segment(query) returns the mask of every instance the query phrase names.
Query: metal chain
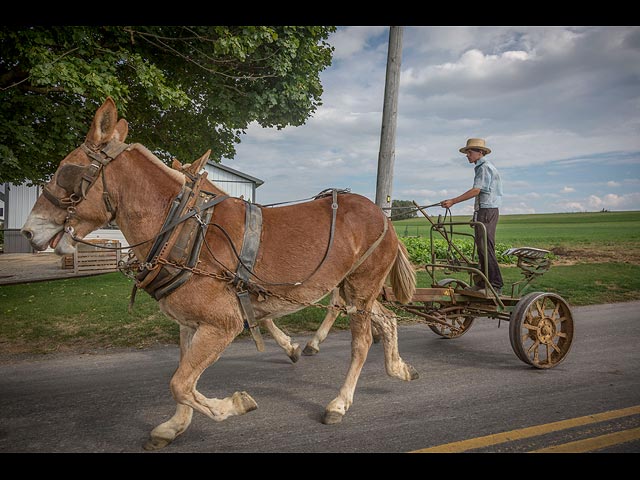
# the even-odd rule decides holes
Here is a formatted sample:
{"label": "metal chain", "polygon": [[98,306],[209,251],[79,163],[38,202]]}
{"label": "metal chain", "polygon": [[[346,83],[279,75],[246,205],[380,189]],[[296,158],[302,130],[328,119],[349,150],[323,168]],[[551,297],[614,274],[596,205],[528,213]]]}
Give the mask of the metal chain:
{"label": "metal chain", "polygon": [[[235,275],[229,271],[225,270],[223,274],[214,273],[197,267],[191,267],[162,258],[158,258],[152,262],[147,263],[143,265],[136,259],[132,252],[129,252],[127,261],[121,261],[118,268],[124,275],[135,280],[135,276],[134,271],[144,268],[151,270],[158,268],[158,265],[165,265],[180,269],[189,271],[194,274],[205,276],[219,280],[229,284],[235,279]],[[300,301],[289,296],[270,291],[255,283],[244,284],[249,287],[249,290],[254,290],[260,295],[271,296],[295,305],[314,308],[337,311],[346,315],[357,313],[362,314],[367,314],[385,318],[405,320],[407,317],[370,312],[349,307],[331,304],[327,305],[316,303]],[[443,322],[437,322],[422,318],[412,316],[413,319],[418,319],[422,322],[428,325],[441,326],[447,326],[454,334],[462,329],[456,326]],[[377,301],[387,308],[399,307],[398,305],[388,301]],[[244,288],[242,285],[237,288]]]}

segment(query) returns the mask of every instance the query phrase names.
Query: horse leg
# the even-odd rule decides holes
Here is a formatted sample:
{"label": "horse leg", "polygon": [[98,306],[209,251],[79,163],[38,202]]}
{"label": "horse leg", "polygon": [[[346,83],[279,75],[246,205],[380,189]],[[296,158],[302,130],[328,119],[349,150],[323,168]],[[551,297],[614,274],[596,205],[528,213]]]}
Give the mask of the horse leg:
{"label": "horse leg", "polygon": [[[312,339],[308,341],[302,353],[308,356],[317,354],[319,351],[319,346],[326,338],[330,330],[340,313],[339,309],[329,308],[318,330],[315,333]],[[330,303],[331,305],[341,307],[345,305],[344,301],[340,295],[339,288],[332,289]]]}
{"label": "horse leg", "polygon": [[373,299],[368,302],[349,303],[356,307],[356,312],[350,314],[350,327],[352,335],[351,350],[351,361],[345,381],[339,392],[338,396],[331,401],[327,406],[321,422],[325,424],[332,424],[339,423],[353,402],[353,397],[356,385],[370,347],[373,341],[371,333],[371,324],[369,310],[373,301]]}
{"label": "horse leg", "polygon": [[[302,353],[308,356],[314,355],[318,353],[320,344],[326,339],[330,330],[340,313],[339,309],[329,308],[321,325],[315,333],[312,339],[308,341]],[[345,303],[339,292],[339,288],[335,288],[331,293],[330,305],[339,307],[343,307]],[[381,337],[377,329],[374,324],[372,329],[373,341],[374,343],[378,343]]]}
{"label": "horse leg", "polygon": [[375,325],[377,324],[372,323],[372,327],[371,329],[372,333],[373,343],[379,343],[382,338],[382,334],[380,333],[379,328]]}
{"label": "horse leg", "polygon": [[266,318],[261,321],[279,346],[283,349],[289,358],[295,363],[299,360],[301,352],[301,347],[296,343],[292,344],[290,337],[286,335],[283,331],[276,326],[272,319]]}
{"label": "horse leg", "polygon": [[[154,428],[151,434],[151,439],[158,439],[155,443],[151,440],[143,447],[148,450],[153,450],[164,447],[187,429],[190,424],[192,419],[193,409],[187,405],[177,404],[176,411],[171,419]],[[196,330],[187,326],[180,325],[180,360],[182,361],[186,350]],[[163,439],[162,443],[159,439]]]}
{"label": "horse leg", "polygon": [[162,448],[169,444],[189,425],[185,422],[171,421],[178,415],[184,416],[189,408],[194,409],[217,421],[221,421],[233,415],[241,415],[257,408],[256,402],[245,392],[235,392],[232,396],[221,399],[213,398],[209,399],[196,390],[197,381],[206,368],[217,360],[224,350],[238,334],[240,330],[236,328],[222,328],[203,323],[190,336],[190,340],[185,342],[179,365],[170,382],[170,387],[174,398],[178,404],[175,417],[155,428],[151,433],[151,437],[144,448],[148,450],[154,450]]}
{"label": "horse leg", "polygon": [[383,344],[386,371],[389,376],[395,377],[407,381],[417,379],[419,375],[413,366],[405,362],[400,356],[398,348],[397,327],[397,322],[394,314],[386,308],[378,301],[374,301],[372,308],[371,320],[373,325],[377,328],[380,333]]}

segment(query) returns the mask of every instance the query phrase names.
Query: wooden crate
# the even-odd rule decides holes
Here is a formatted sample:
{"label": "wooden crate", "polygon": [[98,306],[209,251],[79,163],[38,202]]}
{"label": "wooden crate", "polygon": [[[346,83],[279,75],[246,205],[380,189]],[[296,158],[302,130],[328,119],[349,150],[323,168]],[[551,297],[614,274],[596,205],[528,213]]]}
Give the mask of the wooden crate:
{"label": "wooden crate", "polygon": [[64,269],[74,269],[74,255],[63,255],[61,258],[61,268]]}
{"label": "wooden crate", "polygon": [[[73,257],[74,261],[74,273],[101,273],[105,272],[116,271],[118,263],[120,259],[120,250],[116,250],[101,248],[95,246],[78,243]],[[116,240],[102,239],[92,239],[87,241],[95,245],[107,246],[111,248],[120,247],[120,242]]]}

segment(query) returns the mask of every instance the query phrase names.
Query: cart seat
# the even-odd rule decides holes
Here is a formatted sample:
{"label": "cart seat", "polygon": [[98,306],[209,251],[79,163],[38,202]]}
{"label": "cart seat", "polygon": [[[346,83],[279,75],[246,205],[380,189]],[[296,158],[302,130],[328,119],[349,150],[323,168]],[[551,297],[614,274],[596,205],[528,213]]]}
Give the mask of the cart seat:
{"label": "cart seat", "polygon": [[511,248],[503,253],[507,255],[511,255],[519,257],[523,257],[527,259],[541,259],[546,257],[551,252],[547,250],[538,248],[530,247],[514,247],[516,248]]}
{"label": "cart seat", "polygon": [[551,261],[548,256],[551,252],[547,250],[531,247],[517,247],[515,248],[511,248],[504,253],[507,255],[512,255],[518,257],[517,265],[522,271],[526,278],[532,278],[543,274],[550,269]]}

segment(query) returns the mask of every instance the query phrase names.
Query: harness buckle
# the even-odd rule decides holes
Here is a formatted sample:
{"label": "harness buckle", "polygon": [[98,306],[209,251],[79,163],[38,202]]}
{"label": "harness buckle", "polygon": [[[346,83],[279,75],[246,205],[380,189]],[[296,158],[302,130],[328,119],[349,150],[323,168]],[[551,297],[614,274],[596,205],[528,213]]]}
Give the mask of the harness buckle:
{"label": "harness buckle", "polygon": [[206,225],[202,218],[201,217],[199,213],[197,213],[193,215],[194,218],[201,226],[205,226]]}

